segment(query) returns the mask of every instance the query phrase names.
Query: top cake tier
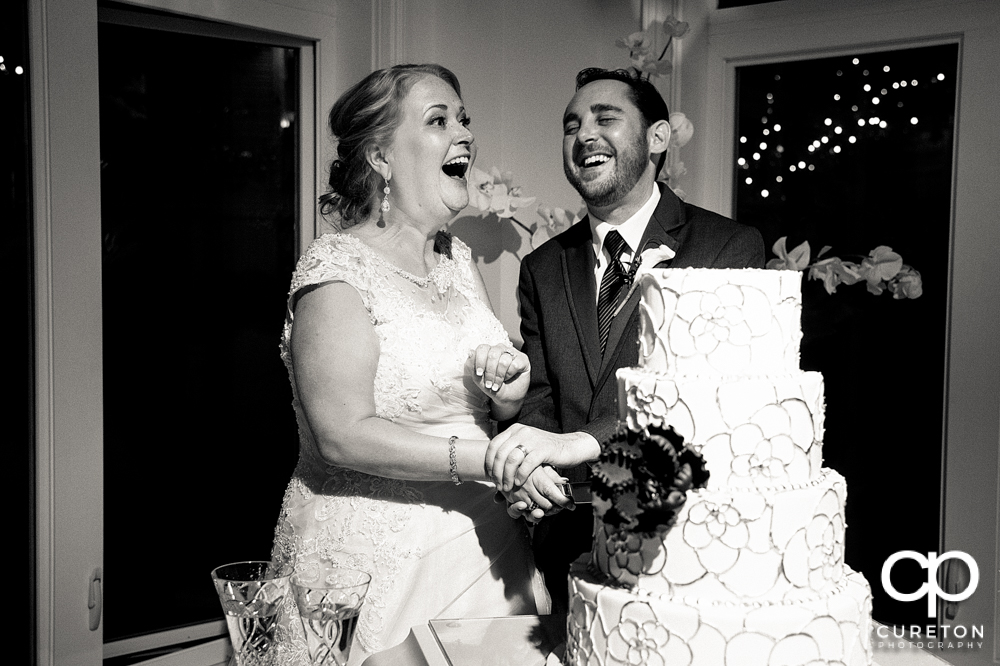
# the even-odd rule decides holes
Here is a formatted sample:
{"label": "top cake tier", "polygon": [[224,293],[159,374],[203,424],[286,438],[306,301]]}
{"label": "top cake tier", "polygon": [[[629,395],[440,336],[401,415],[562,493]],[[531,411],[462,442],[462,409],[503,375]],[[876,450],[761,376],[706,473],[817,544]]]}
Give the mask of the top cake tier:
{"label": "top cake tier", "polygon": [[801,271],[761,269],[655,269],[640,279],[640,342],[639,365],[648,370],[674,375],[708,375],[749,376],[787,374],[799,370],[799,348],[801,337]]}

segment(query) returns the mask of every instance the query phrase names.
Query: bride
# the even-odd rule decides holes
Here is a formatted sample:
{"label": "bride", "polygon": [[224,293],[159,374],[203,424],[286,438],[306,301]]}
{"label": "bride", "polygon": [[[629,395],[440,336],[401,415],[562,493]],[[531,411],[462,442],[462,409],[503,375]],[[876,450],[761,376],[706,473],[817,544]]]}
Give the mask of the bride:
{"label": "bride", "polygon": [[[466,174],[475,157],[474,140],[455,75],[438,65],[402,65],[374,72],[345,93],[332,108],[328,124],[339,145],[322,205],[341,231],[317,238],[298,262],[291,284],[280,352],[290,376],[300,435],[300,459],[284,496],[271,557],[309,575],[322,561],[365,571],[373,576],[351,649],[351,665],[404,641],[411,627],[434,619],[546,613],[548,600],[533,563],[525,526],[497,502],[483,466],[493,420],[512,418],[519,409],[531,374],[527,357],[514,347],[493,312],[468,246],[442,230],[448,221],[468,204]],[[527,483],[509,496],[514,516],[536,506],[533,516],[570,505],[555,485],[561,480],[552,468],[539,468]],[[288,662],[307,662],[298,615],[290,608]]]}

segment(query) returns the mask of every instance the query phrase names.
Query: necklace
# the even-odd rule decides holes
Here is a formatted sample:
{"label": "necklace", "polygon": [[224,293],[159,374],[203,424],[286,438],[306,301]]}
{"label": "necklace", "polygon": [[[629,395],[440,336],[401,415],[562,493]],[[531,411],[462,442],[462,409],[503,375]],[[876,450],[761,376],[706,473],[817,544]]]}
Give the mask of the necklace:
{"label": "necklace", "polygon": [[437,266],[429,272],[427,276],[421,278],[397,266],[383,257],[373,250],[372,253],[380,264],[393,273],[411,282],[421,288],[425,288],[430,285]]}

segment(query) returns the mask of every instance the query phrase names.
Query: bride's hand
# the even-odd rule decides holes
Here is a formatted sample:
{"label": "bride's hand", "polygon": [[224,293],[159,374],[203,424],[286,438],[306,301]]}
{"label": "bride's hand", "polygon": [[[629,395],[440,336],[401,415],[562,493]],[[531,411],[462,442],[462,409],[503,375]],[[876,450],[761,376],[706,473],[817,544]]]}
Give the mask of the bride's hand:
{"label": "bride's hand", "polygon": [[516,404],[518,409],[526,393],[530,379],[530,363],[526,355],[508,344],[481,344],[471,352],[468,365],[474,373],[477,386],[493,401],[500,404]]}
{"label": "bride's hand", "polygon": [[563,489],[568,480],[560,476],[557,470],[546,464],[535,469],[524,484],[505,494],[508,502],[508,514],[514,519],[522,517],[532,523],[536,523],[546,516],[553,515],[564,509],[575,510],[575,506],[571,495],[565,493]]}

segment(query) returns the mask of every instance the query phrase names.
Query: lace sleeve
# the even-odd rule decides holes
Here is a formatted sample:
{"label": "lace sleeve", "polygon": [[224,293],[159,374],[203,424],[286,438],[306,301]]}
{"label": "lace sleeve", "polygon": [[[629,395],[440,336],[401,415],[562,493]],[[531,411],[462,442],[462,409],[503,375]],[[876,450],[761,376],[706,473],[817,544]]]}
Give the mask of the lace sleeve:
{"label": "lace sleeve", "polygon": [[324,234],[313,241],[299,260],[292,278],[287,301],[288,318],[292,319],[297,299],[309,289],[331,282],[343,282],[353,286],[358,292],[367,311],[372,312],[370,276],[371,272],[356,243],[360,242],[352,237],[339,234]]}

